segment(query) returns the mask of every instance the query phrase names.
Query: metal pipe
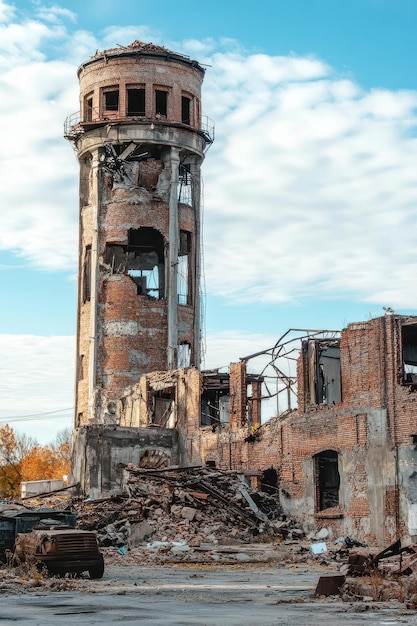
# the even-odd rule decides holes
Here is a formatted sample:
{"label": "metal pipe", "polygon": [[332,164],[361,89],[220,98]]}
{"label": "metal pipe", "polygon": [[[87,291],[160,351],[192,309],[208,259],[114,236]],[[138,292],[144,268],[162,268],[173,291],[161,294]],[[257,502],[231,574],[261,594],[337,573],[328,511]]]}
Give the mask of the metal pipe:
{"label": "metal pipe", "polygon": [[178,198],[179,164],[180,164],[179,149],[172,147],[170,153],[171,178],[170,183],[169,210],[169,233],[168,272],[168,340],[167,353],[168,369],[176,369],[176,356],[178,341],[178,307],[177,284],[179,237]]}

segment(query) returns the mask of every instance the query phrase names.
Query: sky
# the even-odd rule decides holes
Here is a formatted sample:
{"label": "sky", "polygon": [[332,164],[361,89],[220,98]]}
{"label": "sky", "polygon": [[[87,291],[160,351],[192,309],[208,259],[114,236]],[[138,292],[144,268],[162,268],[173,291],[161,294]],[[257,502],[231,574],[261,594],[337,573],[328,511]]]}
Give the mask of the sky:
{"label": "sky", "polygon": [[215,122],[215,138],[203,165],[204,215],[204,285],[205,353],[204,368],[223,367],[239,357],[269,348],[288,328],[340,330],[350,322],[367,320],[384,314],[384,306],[403,314],[417,314],[416,270],[417,196],[417,75],[415,71],[417,3],[411,0],[266,0],[258,5],[246,0],[237,3],[215,0],[184,5],[165,0],[105,0],[42,2],[0,0],[0,174],[1,196],[0,227],[0,425],[6,423],[44,443],[51,441],[61,429],[72,426],[73,412],[78,219],[78,164],[71,144],[63,139],[63,120],[78,109],[77,66],[97,51],[138,40],[153,42],[196,59],[206,67],[202,109]]}

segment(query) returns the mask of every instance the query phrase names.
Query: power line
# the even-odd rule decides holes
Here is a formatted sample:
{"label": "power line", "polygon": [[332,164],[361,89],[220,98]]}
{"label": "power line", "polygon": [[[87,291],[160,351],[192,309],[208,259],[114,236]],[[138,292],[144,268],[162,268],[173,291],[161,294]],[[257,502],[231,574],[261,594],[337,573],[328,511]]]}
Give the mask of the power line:
{"label": "power line", "polygon": [[0,422],[11,421],[17,421],[27,419],[36,419],[55,414],[73,410],[73,407],[66,407],[68,408],[53,411],[34,414],[29,414],[17,416],[11,416],[7,417],[0,416]]}
{"label": "power line", "polygon": [[[21,424],[31,421],[44,421],[42,420],[47,419],[52,422],[51,417],[47,418],[44,418],[32,417],[30,418],[18,418],[0,419],[0,425],[4,424],[8,424],[14,422],[23,423]],[[56,418],[56,423],[60,419],[72,419],[72,414],[67,414],[69,415],[62,415]]]}

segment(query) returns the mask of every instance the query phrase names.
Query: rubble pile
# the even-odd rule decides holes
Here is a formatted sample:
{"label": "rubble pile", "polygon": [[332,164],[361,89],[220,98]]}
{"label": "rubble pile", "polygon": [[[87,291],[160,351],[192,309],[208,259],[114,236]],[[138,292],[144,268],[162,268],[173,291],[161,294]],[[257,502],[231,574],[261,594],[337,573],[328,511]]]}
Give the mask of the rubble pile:
{"label": "rubble pile", "polygon": [[340,595],[344,601],[356,600],[379,601],[397,600],[406,604],[407,608],[417,609],[417,546],[410,537],[398,540],[388,547],[381,551],[372,548],[348,550],[345,561],[337,575],[325,576],[321,577],[317,586],[315,596]]}
{"label": "rubble pile", "polygon": [[213,471],[201,468],[150,470],[130,465],[123,467],[127,477],[122,495],[94,500],[73,499],[72,503],[78,512],[80,528],[97,531],[101,547],[112,546],[129,549],[148,543],[149,549],[168,549],[175,554],[182,554],[199,548],[203,550],[208,546],[269,541],[274,538],[298,539],[303,536],[303,531],[291,520],[282,515],[278,499],[265,493],[252,490],[238,473],[232,472]]}

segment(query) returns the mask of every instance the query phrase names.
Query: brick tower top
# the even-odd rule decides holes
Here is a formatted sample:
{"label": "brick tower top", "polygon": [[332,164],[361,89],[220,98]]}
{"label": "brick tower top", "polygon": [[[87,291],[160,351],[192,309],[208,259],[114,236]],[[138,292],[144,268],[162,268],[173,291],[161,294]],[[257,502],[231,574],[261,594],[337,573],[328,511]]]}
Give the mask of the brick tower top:
{"label": "brick tower top", "polygon": [[201,136],[203,148],[211,143],[213,139],[208,120],[203,119],[201,111],[201,88],[205,72],[204,68],[196,61],[184,55],[171,51],[164,47],[136,40],[128,46],[113,48],[96,53],[78,67],[78,74],[80,85],[80,112],[71,116],[66,120],[65,135],[70,140],[78,139],[80,132],[87,132],[99,126],[113,123],[124,124],[148,125],[154,123],[190,130]]}
{"label": "brick tower top", "polygon": [[185,55],[170,50],[163,46],[157,45],[151,42],[144,42],[136,40],[127,46],[119,46],[115,48],[108,49],[101,52],[97,50],[90,58],[79,66],[77,73],[78,77],[87,66],[100,60],[107,62],[111,59],[123,57],[157,57],[159,60],[164,59],[168,61],[174,61],[186,64],[195,68],[204,76],[205,70],[198,62]]}

